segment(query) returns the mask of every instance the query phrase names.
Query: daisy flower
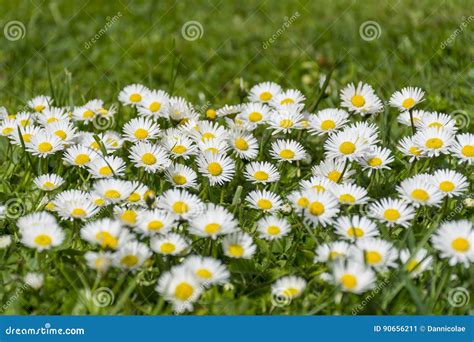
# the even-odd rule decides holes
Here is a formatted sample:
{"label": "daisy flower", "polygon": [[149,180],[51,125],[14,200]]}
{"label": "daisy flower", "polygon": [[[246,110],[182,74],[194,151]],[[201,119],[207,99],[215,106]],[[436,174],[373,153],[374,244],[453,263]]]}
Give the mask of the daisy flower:
{"label": "daisy flower", "polygon": [[187,268],[193,272],[196,276],[199,281],[205,286],[214,285],[221,285],[229,282],[230,274],[225,265],[219,260],[209,257],[205,257],[193,255],[189,257],[183,262],[183,266]]}
{"label": "daisy flower", "polygon": [[[117,146],[114,146],[113,141],[107,137],[104,133],[102,133],[95,135],[91,133],[87,132],[81,132],[79,138],[79,144],[92,149],[97,152],[102,154],[101,145],[105,148],[106,155],[114,152],[117,148]],[[96,137],[97,139],[99,141],[96,141]]]}
{"label": "daisy flower", "polygon": [[147,186],[137,181],[133,181],[132,186],[133,190],[126,200],[129,204],[137,205],[142,207],[147,206],[147,203],[150,199],[150,197],[153,198],[153,202],[155,196],[154,191],[150,190]]}
{"label": "daisy flower", "polygon": [[320,164],[313,167],[312,170],[312,174],[316,176],[320,176],[328,179],[335,183],[342,183],[350,181],[350,177],[355,174],[355,171],[351,169],[350,165],[347,166],[343,175],[343,171],[345,167],[345,163],[343,160],[331,159],[330,158],[320,162]]}
{"label": "daisy flower", "polygon": [[42,113],[41,114],[37,116],[38,121],[46,128],[48,125],[57,122],[69,122],[70,119],[68,114],[64,108],[56,107],[51,107],[44,109]]}
{"label": "daisy flower", "polygon": [[158,198],[157,203],[158,207],[167,211],[177,216],[182,219],[187,220],[202,214],[204,209],[204,205],[199,198],[199,197],[184,190],[178,189],[170,189],[163,193],[163,195]]}
{"label": "daisy flower", "polygon": [[305,191],[292,191],[287,197],[288,200],[291,205],[294,209],[296,211],[301,214],[303,210],[308,206],[309,202],[309,201],[305,194],[304,195]]}
{"label": "daisy flower", "polygon": [[415,207],[424,206],[439,206],[443,198],[443,194],[434,186],[429,182],[429,178],[432,176],[422,174],[406,179],[397,187],[397,191],[400,195],[400,197],[410,203]]}
{"label": "daisy flower", "polygon": [[89,251],[84,254],[84,257],[89,268],[96,270],[102,273],[106,273],[111,266],[112,266],[113,260],[113,254],[109,252],[95,252]]}
{"label": "daisy flower", "polygon": [[366,189],[360,186],[353,184],[347,183],[345,184],[336,184],[330,188],[330,192],[336,197],[340,204],[357,205],[362,204],[367,202],[368,198]]}
{"label": "daisy flower", "polygon": [[171,97],[169,101],[168,114],[169,118],[176,121],[184,121],[184,122],[193,118],[197,118],[199,115],[195,111],[192,105],[183,98],[179,97]]}
{"label": "daisy flower", "polygon": [[264,82],[257,84],[252,87],[249,92],[249,100],[252,102],[260,102],[267,103],[273,99],[277,95],[282,91],[281,87],[277,84],[272,82]]}
{"label": "daisy flower", "polygon": [[64,179],[60,176],[56,174],[46,174],[36,177],[33,181],[37,187],[41,190],[46,191],[52,191],[58,188],[64,183]]}
{"label": "daisy flower", "polygon": [[76,129],[72,123],[67,121],[58,121],[50,124],[46,127],[46,130],[60,138],[64,144],[69,144],[75,136],[76,134]]}
{"label": "daisy flower", "polygon": [[207,153],[209,152],[215,154],[223,154],[227,152],[229,148],[228,142],[226,140],[214,139],[206,139],[203,141],[199,141],[197,145],[199,149],[202,153]]}
{"label": "daisy flower", "polygon": [[447,169],[436,170],[432,177],[430,177],[428,181],[434,186],[438,189],[443,196],[454,197],[459,196],[467,190],[469,185],[467,178],[463,175],[455,171]]}
{"label": "daisy flower", "polygon": [[91,163],[87,165],[87,168],[92,177],[97,179],[104,178],[120,177],[124,175],[126,165],[124,161],[120,157],[114,156],[108,156],[104,157],[100,156],[99,158],[95,158]]}
{"label": "daisy flower", "polygon": [[96,114],[95,111],[86,105],[84,106],[79,106],[74,108],[72,112],[72,118],[74,121],[83,122],[87,124],[91,122],[96,118]]}
{"label": "daisy flower", "polygon": [[88,166],[92,162],[99,157],[99,154],[92,149],[82,145],[74,145],[69,147],[64,151],[63,155],[63,159],[66,164],[76,166],[80,168],[84,168]]}
{"label": "daisy flower", "polygon": [[197,147],[191,139],[183,136],[175,137],[167,136],[162,140],[162,144],[165,149],[170,153],[171,158],[181,157],[186,160],[190,156],[195,154]]}
{"label": "daisy flower", "polygon": [[20,217],[17,222],[17,226],[20,232],[25,229],[35,226],[52,226],[57,225],[56,218],[52,214],[45,212],[42,211],[38,212],[34,212],[25,216]]}
{"label": "daisy flower", "polygon": [[[39,127],[30,125],[30,126],[23,127],[17,126],[17,129],[16,129],[9,135],[8,136],[12,144],[19,146],[21,146],[22,145],[21,138],[25,144],[31,142],[31,138],[39,133],[43,130]],[[20,139],[20,135],[21,133],[21,137]]]}
{"label": "daisy flower", "polygon": [[157,209],[152,210],[147,210],[143,211],[138,219],[137,228],[138,232],[144,235],[166,234],[176,225],[176,217],[172,214],[163,210]]}
{"label": "daisy flower", "polygon": [[315,226],[319,224],[325,226],[330,223],[332,223],[333,219],[339,211],[339,204],[337,200],[333,195],[328,192],[318,192],[311,190],[306,190],[304,193],[306,198],[308,199],[308,206],[304,209],[304,213],[305,221]]}
{"label": "daisy flower", "polygon": [[433,260],[432,256],[428,256],[428,252],[425,248],[421,248],[413,255],[408,248],[400,251],[400,261],[404,264],[406,271],[410,273],[411,275],[415,277],[419,275],[430,268]]}
{"label": "daisy flower", "polygon": [[268,162],[252,162],[246,165],[244,174],[247,180],[255,184],[264,184],[276,182],[280,179],[280,174],[275,166]]}
{"label": "daisy flower", "polygon": [[300,187],[303,191],[304,190],[312,189],[318,192],[324,192],[338,185],[335,183],[327,178],[324,178],[320,176],[313,176],[308,180],[301,180],[300,183]]}
{"label": "daisy flower", "polygon": [[356,240],[355,248],[352,248],[350,253],[356,261],[363,263],[381,272],[386,270],[390,267],[396,267],[396,261],[399,255],[398,251],[390,242],[377,238],[365,238]]}
{"label": "daisy flower", "polygon": [[198,278],[190,268],[179,266],[173,268],[169,271],[162,274],[158,280],[158,284],[155,290],[166,299],[164,300],[171,302],[175,311],[179,313],[186,311],[193,311],[193,304],[200,296],[203,289]]}
{"label": "daisy flower", "polygon": [[193,169],[188,166],[181,164],[176,163],[166,168],[165,174],[168,180],[174,187],[183,188],[197,188],[197,174]]}
{"label": "daisy flower", "polygon": [[124,125],[123,130],[125,139],[134,142],[156,139],[159,135],[160,131],[159,125],[155,123],[150,119],[142,117],[138,117],[131,120]]}
{"label": "daisy flower", "polygon": [[347,216],[341,216],[334,221],[335,233],[345,239],[354,241],[361,238],[368,238],[377,237],[379,233],[378,229],[374,222],[365,217],[356,215],[351,217]]}
{"label": "daisy flower", "polygon": [[460,263],[467,267],[474,262],[474,231],[472,222],[465,220],[458,220],[460,221],[447,222],[443,223],[434,234],[431,239],[433,247],[440,252],[440,257],[449,259],[449,265],[453,266],[454,265]]}
{"label": "daisy flower", "polygon": [[3,120],[0,125],[0,134],[3,136],[9,136],[13,134],[14,134],[15,130],[17,130],[17,127],[20,127],[15,120],[11,120],[10,119],[6,120]]}
{"label": "daisy flower", "polygon": [[176,233],[169,233],[165,235],[156,235],[151,238],[150,242],[150,246],[153,251],[159,254],[164,255],[173,255],[173,256],[181,254],[189,247],[188,241],[182,236]]}
{"label": "daisy flower", "polygon": [[291,227],[287,220],[278,217],[274,215],[270,215],[262,218],[257,222],[257,230],[259,233],[261,238],[267,240],[272,240],[280,238],[285,236],[291,231]]}
{"label": "daisy flower", "polygon": [[429,128],[446,129],[450,131],[456,131],[456,120],[451,116],[444,113],[430,112],[423,116],[420,125],[423,129]]}
{"label": "daisy flower", "polygon": [[201,215],[195,217],[189,221],[189,233],[201,237],[208,237],[215,239],[219,236],[229,234],[235,232],[237,229],[238,223],[233,214],[223,207],[211,203],[206,205],[205,209]]}
{"label": "daisy flower", "polygon": [[456,135],[454,143],[451,147],[450,150],[456,157],[460,159],[464,162],[465,160],[468,164],[472,164],[474,160],[474,134],[468,133]]}
{"label": "daisy flower", "polygon": [[375,114],[380,112],[384,109],[381,100],[378,98],[373,89],[370,85],[359,82],[357,87],[353,84],[348,84],[345,88],[341,90],[340,96],[342,101],[341,106],[346,108],[350,111],[360,114],[364,116],[370,114]]}
{"label": "daisy flower", "polygon": [[333,242],[321,244],[316,248],[314,262],[318,262],[322,263],[329,262],[333,262],[338,259],[347,257],[347,254],[350,249],[350,244],[344,241],[337,241]]}
{"label": "daisy flower", "polygon": [[406,202],[400,199],[382,198],[376,202],[369,204],[369,216],[370,216],[383,223],[390,227],[397,225],[407,228],[410,224],[411,220],[415,217],[415,210]]}
{"label": "daisy flower", "polygon": [[130,148],[130,158],[136,168],[143,168],[146,172],[151,173],[155,173],[161,171],[169,166],[171,162],[166,151],[162,147],[158,145],[145,142],[138,142]]}
{"label": "daisy flower", "polygon": [[358,161],[361,166],[362,166],[363,170],[368,170],[370,175],[374,170],[389,169],[391,168],[387,165],[394,161],[394,157],[391,155],[391,151],[385,147],[375,146],[371,148],[366,156]]}
{"label": "daisy flower", "polygon": [[93,187],[95,192],[108,203],[118,203],[126,200],[132,194],[134,190],[132,182],[115,179],[104,179],[96,182]]}
{"label": "daisy flower", "polygon": [[246,200],[250,206],[255,209],[261,210],[265,212],[274,212],[280,209],[283,203],[279,195],[269,191],[265,190],[254,190],[247,195]]}
{"label": "daisy flower", "polygon": [[271,290],[273,296],[280,301],[285,300],[289,302],[293,299],[299,297],[304,291],[306,287],[306,282],[303,278],[295,276],[286,276],[279,279],[272,285]]}
{"label": "daisy flower", "polygon": [[346,130],[335,133],[328,138],[324,144],[325,154],[327,158],[336,159],[340,159],[352,161],[360,158],[364,158],[369,151],[370,151],[371,145],[366,142],[364,142],[354,130],[346,129]]}
{"label": "daisy flower", "polygon": [[71,220],[76,219],[81,220],[85,220],[93,216],[98,212],[99,208],[92,202],[90,197],[88,193],[84,191],[78,190],[67,190],[58,194],[53,201],[55,210],[62,219],[67,220]]}
{"label": "daisy flower", "polygon": [[32,109],[36,112],[41,112],[45,109],[49,108],[53,102],[53,100],[51,97],[47,96],[40,95],[35,97],[31,99],[27,102],[28,107]]}
{"label": "daisy flower", "polygon": [[27,247],[36,249],[40,252],[61,245],[65,238],[65,235],[63,231],[56,222],[48,222],[48,224],[43,224],[32,226],[24,227],[20,230],[21,236],[21,243]]}
{"label": "daisy flower", "polygon": [[279,133],[288,133],[296,129],[300,129],[303,127],[302,123],[304,120],[304,116],[300,112],[300,108],[296,105],[288,105],[279,109],[273,113],[268,120],[269,128],[273,130],[272,135]]}
{"label": "daisy flower", "polygon": [[27,151],[31,152],[32,154],[37,156],[41,158],[45,158],[55,153],[63,148],[62,140],[57,136],[46,131],[41,131],[36,135],[31,137],[30,142],[25,144]]}
{"label": "daisy flower", "polygon": [[146,260],[152,256],[152,254],[148,247],[143,243],[136,241],[129,241],[119,248],[114,255],[114,263],[118,266],[124,269],[129,270],[135,270],[141,266]]}
{"label": "daisy flower", "polygon": [[271,109],[267,105],[260,103],[250,103],[243,106],[242,111],[237,117],[242,120],[247,121],[255,125],[266,123],[270,116]]}
{"label": "daisy flower", "polygon": [[376,278],[374,271],[363,264],[359,262],[349,260],[347,263],[342,261],[334,263],[332,269],[332,273],[329,277],[325,279],[336,285],[341,287],[342,291],[360,294],[369,290],[375,286]]}
{"label": "daisy flower", "polygon": [[141,215],[142,210],[132,207],[128,207],[130,206],[123,207],[115,206],[113,212],[115,217],[124,225],[131,227],[135,227],[137,224],[138,219]]}
{"label": "daisy flower", "polygon": [[410,157],[408,162],[412,163],[414,161],[418,160],[423,157],[422,152],[415,142],[414,137],[405,137],[399,141],[398,150],[401,151],[404,156]]}
{"label": "daisy flower", "polygon": [[310,133],[318,135],[323,135],[332,133],[338,130],[345,125],[348,121],[349,114],[345,111],[340,109],[334,108],[330,108],[321,110],[315,115],[309,115],[309,129]]}
{"label": "daisy flower", "polygon": [[419,103],[423,101],[424,93],[422,89],[414,87],[407,87],[395,92],[390,98],[389,102],[391,106],[397,108],[401,111],[406,111],[411,109]]}
{"label": "daisy flower", "polygon": [[416,145],[422,153],[430,157],[436,157],[442,154],[449,154],[450,147],[454,141],[454,137],[453,132],[448,130],[444,130],[434,127],[432,128],[427,128],[420,131],[414,135],[414,141]]}
{"label": "daisy flower", "polygon": [[141,102],[137,107],[139,115],[152,118],[167,117],[169,108],[169,95],[165,92],[161,90],[153,90],[146,93]]}
{"label": "daisy flower", "polygon": [[412,110],[410,111],[405,111],[399,114],[397,118],[397,121],[402,124],[408,126],[412,126],[412,119],[413,121],[413,125],[417,128],[423,127],[422,126],[422,122],[423,118],[430,113],[422,110]]}
{"label": "daisy flower", "polygon": [[142,101],[145,96],[150,92],[145,86],[138,84],[133,84],[125,87],[121,90],[118,96],[118,100],[125,105],[138,106]]}
{"label": "daisy flower", "polygon": [[205,152],[197,158],[198,169],[200,173],[208,179],[211,186],[217,185],[221,185],[232,180],[235,173],[235,162],[231,158],[224,154],[215,154],[211,152]]}
{"label": "daisy flower", "polygon": [[250,259],[254,254],[256,250],[256,246],[253,242],[252,237],[246,233],[242,232],[239,232],[227,235],[223,238],[222,243],[223,251],[226,256],[233,258],[237,258]]}
{"label": "daisy flower", "polygon": [[109,218],[103,218],[96,221],[90,222],[80,229],[80,234],[81,238],[93,245],[100,246],[100,247],[115,250],[120,247],[132,239],[132,236],[127,229],[123,228],[122,224],[118,220],[114,220]]}
{"label": "daisy flower", "polygon": [[293,140],[278,140],[272,143],[271,148],[270,154],[271,154],[273,158],[281,162],[286,161],[291,162],[304,159],[306,156],[306,152],[301,144]]}
{"label": "daisy flower", "polygon": [[[217,109],[219,110],[213,111],[216,112],[210,115],[209,111],[210,110],[206,111],[206,117],[212,119],[216,118],[217,117],[223,117],[231,115],[240,113],[241,112],[243,107],[241,104],[233,105],[229,105],[225,104],[224,107]],[[250,101],[253,102],[259,102],[257,101]]]}
{"label": "daisy flower", "polygon": [[298,90],[294,89],[287,89],[289,90],[282,91],[277,94],[271,99],[270,104],[272,106],[275,108],[279,108],[290,105],[301,105],[300,109],[301,107],[305,106],[303,104],[306,99],[304,95]]}
{"label": "daisy flower", "polygon": [[242,130],[231,130],[229,136],[229,141],[230,145],[235,153],[236,153],[238,157],[247,160],[251,160],[258,156],[258,142],[253,135]]}
{"label": "daisy flower", "polygon": [[23,127],[27,127],[32,125],[35,119],[32,113],[22,112],[23,113],[18,113],[15,117],[15,121],[18,126]]}

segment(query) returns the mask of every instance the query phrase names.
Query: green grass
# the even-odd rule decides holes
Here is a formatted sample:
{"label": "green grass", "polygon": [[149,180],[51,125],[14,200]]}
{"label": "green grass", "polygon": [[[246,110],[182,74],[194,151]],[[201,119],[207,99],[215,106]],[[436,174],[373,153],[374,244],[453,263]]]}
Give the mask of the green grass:
{"label": "green grass", "polygon": [[[460,27],[473,4],[469,1],[262,1],[158,1],[79,2],[65,1],[0,1],[2,10],[1,27],[11,20],[20,20],[26,27],[25,38],[10,42],[2,36],[2,50],[0,54],[0,103],[13,112],[21,109],[29,98],[41,94],[53,95],[60,105],[77,105],[94,98],[101,98],[108,104],[116,102],[119,90],[129,83],[142,83],[151,88],[163,89],[187,98],[199,108],[216,107],[241,102],[240,81],[246,90],[255,83],[268,80],[302,90],[310,103],[317,99],[319,76],[334,71],[330,84],[331,94],[320,103],[319,108],[333,107],[339,104],[337,93],[347,82],[364,81],[374,86],[378,95],[385,100],[396,90],[406,86],[419,86],[428,93],[422,107],[449,113],[462,109],[473,123],[474,52],[472,22],[445,49],[440,46]],[[445,260],[436,259],[433,270],[416,279],[410,279],[402,272],[379,279],[379,291],[360,296],[341,293],[318,278],[327,268],[312,263],[317,243],[334,239],[332,234],[319,226],[314,232],[317,242],[306,232],[298,217],[290,217],[296,235],[271,244],[258,240],[259,254],[255,261],[233,261],[228,264],[233,276],[234,289],[213,288],[204,294],[197,305],[196,314],[351,314],[356,310],[358,314],[473,314],[472,306],[453,307],[447,300],[449,289],[459,286],[472,289],[474,270],[447,266]],[[126,274],[114,269],[101,279],[82,262],[83,248],[68,247],[51,254],[37,254],[16,244],[0,251],[1,271],[0,303],[10,303],[1,314],[172,314],[172,309],[154,290],[156,279],[173,261],[159,267],[155,264],[135,274]],[[13,197],[20,198],[29,211],[36,209],[42,196],[32,185],[31,179],[39,164],[36,158],[29,162],[21,148],[10,150],[5,139],[0,138],[0,199],[4,202]],[[428,234],[442,218],[454,212],[452,219],[472,218],[472,209],[462,205],[462,199],[453,199],[441,210],[430,208],[419,211],[415,225],[406,242],[411,248],[426,240]],[[281,308],[271,306],[269,288],[275,279],[286,274],[303,275],[309,282],[304,296]],[[378,199],[393,191],[396,183],[408,175],[410,165],[398,158],[393,171],[385,173],[371,189],[370,196]],[[396,140],[410,131],[396,124],[396,112],[392,110],[377,120],[388,147],[394,148]],[[44,287],[38,292],[23,288],[18,279],[30,270],[42,270],[48,273]],[[102,308],[93,304],[90,294],[100,287],[111,288],[115,296],[113,304]],[[202,38],[194,41],[184,40],[180,28],[191,19],[200,22],[204,30]],[[381,26],[380,38],[370,41],[363,40],[359,34],[359,26],[370,19]],[[248,215],[242,206],[236,205],[242,228],[250,231],[256,219],[256,213]],[[224,190],[211,192],[211,200],[218,202],[223,195],[225,205],[232,204],[234,184]],[[265,50],[263,45],[297,11],[300,16]],[[84,46],[116,15],[121,16],[89,49]],[[292,185],[297,171],[295,167],[287,169],[280,186],[284,189]],[[0,233],[17,234],[13,218],[0,222]],[[404,230],[384,231],[384,237],[397,241],[403,248]],[[313,140],[313,164],[322,158],[322,140]],[[457,167],[455,160],[437,159],[436,167],[446,166]],[[122,125],[130,116],[132,111],[122,110],[118,115]],[[60,162],[50,159],[49,171],[57,170]],[[462,167],[461,172],[472,178],[472,168]],[[82,180],[71,177],[67,180],[80,187]],[[161,180],[153,179],[150,185],[163,186]],[[360,309],[356,309],[369,294],[371,298]],[[367,186],[368,178],[361,174],[360,181]],[[129,178],[135,175],[133,168],[127,168]],[[251,187],[246,183],[242,193],[247,194]],[[472,123],[463,130],[473,132]],[[211,247],[212,253],[219,253],[216,245]],[[304,165],[302,170],[308,172],[311,165]]]}

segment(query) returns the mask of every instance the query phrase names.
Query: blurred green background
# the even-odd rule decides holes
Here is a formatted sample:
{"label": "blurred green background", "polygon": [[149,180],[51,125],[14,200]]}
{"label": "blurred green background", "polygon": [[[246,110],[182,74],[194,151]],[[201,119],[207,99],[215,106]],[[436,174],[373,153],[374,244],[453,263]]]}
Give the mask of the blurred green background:
{"label": "blurred green background", "polygon": [[[325,73],[340,59],[334,75],[336,89],[348,82],[364,81],[373,85],[380,97],[387,99],[394,90],[408,85],[419,86],[428,92],[428,104],[432,109],[449,112],[460,108],[472,113],[474,34],[473,1],[400,0],[384,1],[269,1],[82,1],[0,0],[1,16],[0,103],[15,111],[29,98],[35,95],[52,93],[51,84],[63,103],[81,104],[84,100],[99,97],[110,103],[115,101],[120,88],[131,83],[142,83],[152,88],[171,90],[173,65],[178,65],[176,81],[172,90],[173,94],[184,96],[197,105],[209,102],[216,106],[239,101],[239,79],[243,78],[246,87],[265,80],[271,80],[288,87],[300,88],[311,99],[314,95],[320,74]],[[375,21],[380,27],[380,36],[370,41],[363,40],[358,30],[365,21]],[[188,21],[197,21],[202,26],[201,37],[193,41],[183,39],[182,28]],[[14,20],[22,22],[26,30],[13,40],[6,39],[7,24]],[[267,41],[276,33],[277,38],[271,45]]]}

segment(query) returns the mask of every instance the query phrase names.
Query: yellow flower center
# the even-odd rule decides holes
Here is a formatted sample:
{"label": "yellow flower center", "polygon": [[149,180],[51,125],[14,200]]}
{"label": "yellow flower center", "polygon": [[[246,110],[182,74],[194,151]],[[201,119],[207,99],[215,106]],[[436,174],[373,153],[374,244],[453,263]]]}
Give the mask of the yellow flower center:
{"label": "yellow flower center", "polygon": [[325,211],[325,206],[320,202],[314,201],[316,202],[312,202],[309,206],[309,210],[312,215],[318,216],[322,215]]}
{"label": "yellow flower center", "polygon": [[152,112],[156,112],[160,110],[161,106],[161,103],[157,102],[152,102],[149,106],[149,110]]}
{"label": "yellow flower center", "polygon": [[273,97],[271,93],[267,91],[265,91],[261,93],[259,97],[261,101],[267,102],[268,101],[272,99],[272,97]]}
{"label": "yellow flower center", "polygon": [[421,151],[415,146],[413,146],[409,148],[409,152],[413,155],[419,156],[420,154],[421,156]]}
{"label": "yellow flower center", "polygon": [[347,141],[345,142],[343,142],[339,147],[339,151],[344,154],[347,155],[354,153],[356,149],[356,147],[354,143]]}
{"label": "yellow flower center", "polygon": [[93,117],[94,116],[94,112],[90,110],[85,110],[87,111],[84,111],[82,116],[84,117],[82,118],[88,119]]}
{"label": "yellow flower center", "polygon": [[342,276],[340,280],[343,286],[348,289],[351,290],[353,290],[357,285],[357,277],[351,274],[346,274]]}
{"label": "yellow flower center", "polygon": [[288,298],[292,298],[298,295],[299,294],[299,290],[295,288],[289,287],[291,288],[288,288],[283,291],[282,290],[282,295]]}
{"label": "yellow flower center", "polygon": [[99,173],[104,176],[110,176],[112,173],[112,169],[108,166],[104,166],[99,169]]}
{"label": "yellow flower center", "polygon": [[415,270],[415,269],[419,267],[419,265],[418,261],[414,260],[411,260],[406,266],[406,270],[409,272],[411,272]]}
{"label": "yellow flower center", "polygon": [[160,249],[161,252],[165,254],[173,253],[174,252],[176,248],[174,244],[169,242],[164,242],[166,243],[161,244]]}
{"label": "yellow flower center", "polygon": [[254,177],[256,180],[263,181],[268,180],[269,176],[265,171],[258,171],[254,173]]}
{"label": "yellow flower center", "polygon": [[8,135],[12,133],[13,132],[13,128],[9,127],[7,127],[3,129],[2,132],[3,135]]}
{"label": "yellow flower center", "polygon": [[116,190],[106,190],[104,194],[105,197],[111,199],[119,199],[121,196],[120,192]]}
{"label": "yellow flower center", "polygon": [[257,206],[262,209],[265,210],[271,209],[273,206],[271,201],[267,199],[261,199],[257,201]]}
{"label": "yellow flower center", "polygon": [[364,235],[364,231],[361,228],[357,227],[351,227],[347,230],[347,234],[351,237],[355,237],[354,236],[358,238],[363,236]]}
{"label": "yellow flower center", "polygon": [[278,235],[281,231],[281,229],[277,226],[272,225],[267,227],[267,233],[270,235]]}
{"label": "yellow flower center", "polygon": [[245,151],[248,150],[249,146],[247,142],[247,141],[242,138],[237,138],[234,143],[237,149]]}
{"label": "yellow flower center", "polygon": [[186,152],[187,150],[187,148],[185,146],[181,145],[177,145],[172,148],[172,152],[178,154],[182,154]]}
{"label": "yellow flower center", "polygon": [[356,200],[354,196],[350,194],[343,194],[339,196],[339,201],[343,203],[354,203]]}
{"label": "yellow flower center", "polygon": [[151,231],[158,231],[162,229],[164,225],[161,221],[157,220],[153,220],[149,222],[147,226],[147,229]]}
{"label": "yellow flower center", "polygon": [[416,189],[412,191],[411,196],[416,200],[420,201],[425,202],[428,200],[429,200],[429,195],[425,190],[421,189]]}
{"label": "yellow flower center", "polygon": [[[58,121],[59,120],[55,117],[51,117],[47,119],[47,123],[50,123]],[[24,121],[23,121],[22,120],[22,125],[24,125],[29,121],[26,120]],[[24,122],[25,124],[23,124],[23,123]]]}
{"label": "yellow flower center", "polygon": [[204,231],[208,234],[213,235],[211,234],[215,234],[220,231],[221,225],[217,223],[209,223],[204,227]]}
{"label": "yellow flower center", "polygon": [[464,238],[460,237],[453,240],[451,244],[452,247],[455,251],[463,253],[467,252],[470,248],[470,245],[468,240]]}
{"label": "yellow flower center", "polygon": [[240,257],[242,256],[244,252],[244,248],[241,245],[237,244],[232,244],[228,246],[228,251],[231,256],[236,257]]}
{"label": "yellow flower center", "polygon": [[[20,120],[20,124],[23,126],[26,126],[30,124],[30,120],[28,119],[22,119],[24,120]],[[49,119],[48,118],[47,122],[50,123]]]}
{"label": "yellow flower center", "polygon": [[40,234],[35,237],[34,242],[38,245],[42,247],[46,247],[50,246],[52,242],[52,238],[48,235],[44,234]]}
{"label": "yellow flower center", "polygon": [[329,179],[334,182],[338,182],[342,174],[338,171],[336,170],[332,170],[334,171],[330,171],[327,175],[328,179]]}
{"label": "yellow flower center", "polygon": [[83,165],[89,162],[90,162],[90,157],[86,154],[78,154],[75,159],[75,163],[78,165]]}
{"label": "yellow flower center", "polygon": [[22,135],[22,137],[25,143],[26,142],[30,142],[31,140],[32,134],[26,133]]}
{"label": "yellow flower center", "polygon": [[51,151],[53,147],[51,143],[47,142],[41,142],[38,146],[38,148],[39,152],[44,153],[50,152]]}
{"label": "yellow flower center", "polygon": [[127,255],[122,258],[120,262],[121,262],[121,264],[125,266],[130,268],[134,266],[138,263],[138,257],[134,255]]}
{"label": "yellow flower center", "polygon": [[327,119],[329,120],[324,120],[321,124],[321,129],[324,130],[330,130],[335,128],[336,126],[335,122],[332,120]]}
{"label": "yellow flower center", "polygon": [[146,129],[140,128],[134,132],[134,136],[138,139],[146,139],[148,136],[148,131]]}
{"label": "yellow flower center", "polygon": [[183,185],[187,183],[187,180],[185,176],[178,174],[177,174],[172,177],[174,182],[179,185]]}
{"label": "yellow flower center", "polygon": [[415,100],[412,98],[405,98],[407,99],[403,100],[402,105],[404,108],[409,109],[415,104]]}
{"label": "yellow flower center", "polygon": [[151,153],[145,153],[144,155],[143,153],[142,159],[141,157],[143,163],[147,165],[153,165],[155,164],[157,160],[155,156]]}
{"label": "yellow flower center", "polygon": [[279,126],[282,128],[289,128],[293,127],[294,123],[292,120],[288,119],[284,119],[280,121]]}
{"label": "yellow flower center", "polygon": [[196,275],[201,278],[205,279],[209,279],[212,278],[212,273],[208,270],[203,268],[196,270]]}
{"label": "yellow flower center", "polygon": [[371,158],[367,161],[370,166],[372,167],[376,167],[381,165],[382,164],[382,160],[381,159],[377,157],[372,157],[374,158]]}
{"label": "yellow flower center", "polygon": [[139,194],[135,192],[131,194],[127,199],[127,201],[132,202],[138,202],[141,198],[140,194]]}
{"label": "yellow flower center", "polygon": [[65,131],[61,130],[56,130],[54,134],[63,140],[65,140],[67,137],[67,135]]}
{"label": "yellow flower center", "polygon": [[330,260],[334,260],[340,256],[342,256],[342,254],[336,251],[331,251],[329,254],[329,258]]}
{"label": "yellow flower center", "polygon": [[442,128],[443,126],[443,124],[439,122],[433,122],[429,124],[428,127],[433,128],[433,127],[438,128]]}
{"label": "yellow flower center", "polygon": [[354,106],[359,108],[365,105],[366,102],[363,96],[359,95],[354,95],[351,100],[351,102]]}
{"label": "yellow flower center", "polygon": [[295,103],[294,99],[290,98],[287,98],[280,101],[281,106],[282,105],[292,104]]}
{"label": "yellow flower center", "polygon": [[104,199],[100,198],[98,198],[94,200],[94,204],[98,206],[101,206],[105,204],[105,203]]}
{"label": "yellow flower center", "polygon": [[256,122],[261,121],[263,117],[261,113],[257,112],[251,112],[248,117],[248,119],[252,122]]}
{"label": "yellow flower center", "polygon": [[295,154],[292,150],[288,149],[284,149],[279,152],[280,157],[281,157],[285,159],[290,159],[294,158]]}
{"label": "yellow flower center", "polygon": [[474,155],[474,145],[464,145],[461,150],[461,154],[467,157],[473,157]]}
{"label": "yellow flower center", "polygon": [[188,205],[185,202],[181,201],[176,201],[172,206],[173,211],[178,214],[182,214],[186,213],[189,209]]}
{"label": "yellow flower center", "polygon": [[55,188],[55,184],[53,182],[47,181],[43,183],[43,188],[47,189],[51,189],[50,190]]}
{"label": "yellow flower center", "polygon": [[100,144],[97,142],[95,141],[91,143],[90,146],[92,148],[96,150],[99,150],[100,148]]}
{"label": "yellow flower center", "polygon": [[300,197],[297,201],[297,205],[303,208],[306,208],[309,204],[309,200],[305,197]]}
{"label": "yellow flower center", "polygon": [[215,137],[215,135],[211,132],[207,132],[203,134],[201,138],[202,141],[205,141],[207,139],[214,139]]}
{"label": "yellow flower center", "polygon": [[135,211],[131,210],[126,210],[122,213],[121,218],[122,220],[129,224],[135,224],[136,222],[137,214]]}
{"label": "yellow flower center", "polygon": [[383,215],[384,215],[384,218],[390,221],[394,221],[400,218],[400,212],[396,209],[392,209],[392,208],[390,209],[386,209]]}
{"label": "yellow flower center", "polygon": [[45,106],[40,104],[38,106],[37,104],[34,108],[34,109],[36,112],[40,112],[44,110],[45,108]]}
{"label": "yellow flower center", "polygon": [[439,189],[444,192],[450,192],[455,189],[455,184],[453,182],[449,181],[444,181],[439,184]]}
{"label": "yellow flower center", "polygon": [[142,100],[142,96],[138,93],[135,93],[131,94],[129,98],[131,102],[132,102],[136,103],[141,101]]}
{"label": "yellow flower center", "polygon": [[208,170],[211,175],[214,176],[218,176],[222,174],[222,167],[219,163],[215,162],[211,162],[208,166]]}
{"label": "yellow flower center", "polygon": [[382,257],[380,253],[376,251],[367,251],[366,254],[366,259],[367,263],[372,265],[380,263],[382,261]]}
{"label": "yellow flower center", "polygon": [[81,218],[85,217],[87,213],[86,212],[84,209],[80,208],[74,208],[71,212],[71,216],[75,218]]}
{"label": "yellow flower center", "polygon": [[186,301],[187,300],[191,297],[194,292],[194,290],[193,286],[186,282],[182,282],[176,286],[175,291],[175,297],[180,300],[182,301]]}
{"label": "yellow flower center", "polygon": [[206,112],[206,117],[210,119],[215,119],[217,114],[215,110],[213,109],[208,109]]}
{"label": "yellow flower center", "polygon": [[109,248],[116,249],[118,244],[118,239],[108,232],[106,231],[102,231],[97,233],[95,237],[96,239],[100,244],[103,248]]}
{"label": "yellow flower center", "polygon": [[444,144],[442,140],[438,138],[431,138],[427,140],[425,144],[426,147],[432,149],[438,149],[442,147],[443,147]]}

